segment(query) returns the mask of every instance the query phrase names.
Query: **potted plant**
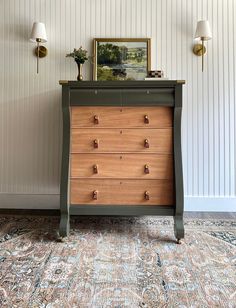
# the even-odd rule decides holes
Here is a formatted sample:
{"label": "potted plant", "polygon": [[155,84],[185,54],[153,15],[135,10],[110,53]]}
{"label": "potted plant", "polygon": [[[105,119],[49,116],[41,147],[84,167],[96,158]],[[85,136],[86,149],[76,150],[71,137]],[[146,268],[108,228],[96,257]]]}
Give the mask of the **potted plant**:
{"label": "potted plant", "polygon": [[74,58],[74,59],[78,66],[78,74],[77,79],[78,81],[82,81],[83,80],[82,73],[82,67],[86,60],[88,60],[87,51],[88,50],[82,49],[82,47],[81,45],[79,49],[74,48],[73,52],[70,53],[66,55],[66,57],[70,57]]}

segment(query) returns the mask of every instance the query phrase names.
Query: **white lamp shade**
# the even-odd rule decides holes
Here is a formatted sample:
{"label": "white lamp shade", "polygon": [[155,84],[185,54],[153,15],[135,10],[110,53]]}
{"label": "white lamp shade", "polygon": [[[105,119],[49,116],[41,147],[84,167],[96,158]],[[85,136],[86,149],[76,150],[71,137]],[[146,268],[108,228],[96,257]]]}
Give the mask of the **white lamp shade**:
{"label": "white lamp shade", "polygon": [[203,40],[208,40],[212,39],[212,35],[209,23],[209,21],[205,20],[200,20],[202,21],[198,21],[196,30],[195,34],[195,38],[199,38]]}
{"label": "white lamp shade", "polygon": [[38,22],[34,22],[32,29],[31,35],[30,37],[30,41],[32,42],[36,42],[36,39],[40,39],[42,43],[47,42],[47,38],[46,31],[44,23]]}

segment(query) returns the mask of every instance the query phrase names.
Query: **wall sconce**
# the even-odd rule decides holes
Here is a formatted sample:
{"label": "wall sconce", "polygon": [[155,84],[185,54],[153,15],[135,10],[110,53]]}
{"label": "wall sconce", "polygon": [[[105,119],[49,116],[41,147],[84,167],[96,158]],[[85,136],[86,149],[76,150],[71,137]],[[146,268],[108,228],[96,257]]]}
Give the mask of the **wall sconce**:
{"label": "wall sconce", "polygon": [[198,21],[196,30],[195,35],[195,39],[200,39],[202,42],[202,44],[195,44],[193,48],[193,53],[198,56],[202,56],[202,71],[203,73],[204,63],[204,55],[206,52],[206,48],[204,45],[204,41],[206,41],[212,39],[212,35],[209,23],[207,20],[201,20],[203,21]]}
{"label": "wall sconce", "polygon": [[31,35],[30,37],[30,41],[34,43],[37,43],[37,46],[35,50],[35,54],[37,57],[37,75],[39,71],[39,58],[42,58],[46,56],[47,54],[47,48],[43,46],[39,46],[39,43],[43,43],[47,42],[47,38],[46,31],[44,23],[38,22],[34,22],[32,29]]}

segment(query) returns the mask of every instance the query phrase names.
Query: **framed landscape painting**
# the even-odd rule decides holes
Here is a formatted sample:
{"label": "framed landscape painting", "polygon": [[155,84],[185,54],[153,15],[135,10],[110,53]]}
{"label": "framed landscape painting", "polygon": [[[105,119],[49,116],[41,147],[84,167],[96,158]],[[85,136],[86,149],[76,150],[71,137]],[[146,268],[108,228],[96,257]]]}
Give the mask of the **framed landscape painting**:
{"label": "framed landscape painting", "polygon": [[151,39],[147,38],[118,39],[112,38],[94,38],[94,60],[93,79],[96,80],[143,80],[147,76],[151,66],[150,59],[151,61]]}

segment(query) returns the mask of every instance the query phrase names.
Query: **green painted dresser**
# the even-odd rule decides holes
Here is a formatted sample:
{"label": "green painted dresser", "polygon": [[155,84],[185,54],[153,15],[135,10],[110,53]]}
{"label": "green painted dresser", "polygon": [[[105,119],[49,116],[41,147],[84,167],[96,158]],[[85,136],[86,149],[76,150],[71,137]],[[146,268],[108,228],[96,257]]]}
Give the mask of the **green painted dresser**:
{"label": "green painted dresser", "polygon": [[60,192],[60,209],[61,215],[59,236],[64,237],[68,235],[70,228],[70,215],[170,215],[174,217],[175,235],[178,243],[184,237],[183,216],[184,205],[181,145],[182,88],[184,81],[167,80],[169,81],[116,81],[111,82],[87,81],[80,82],[72,81],[60,81],[62,88],[63,134],[63,145]]}

